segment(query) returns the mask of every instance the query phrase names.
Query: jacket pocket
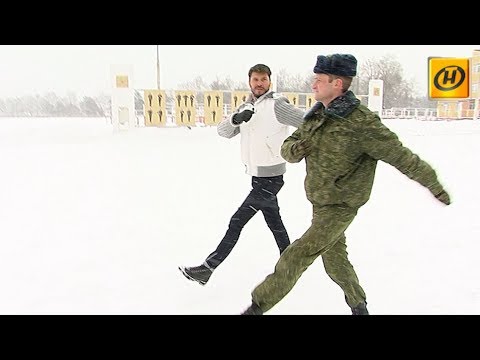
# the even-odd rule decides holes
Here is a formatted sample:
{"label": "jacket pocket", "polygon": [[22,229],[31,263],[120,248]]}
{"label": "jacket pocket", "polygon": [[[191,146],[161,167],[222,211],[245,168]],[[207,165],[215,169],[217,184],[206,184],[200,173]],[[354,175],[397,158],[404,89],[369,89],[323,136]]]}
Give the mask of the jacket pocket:
{"label": "jacket pocket", "polygon": [[274,135],[266,137],[266,145],[269,150],[272,159],[277,159],[281,158],[280,151],[282,145],[285,140],[284,138],[283,140],[279,134],[274,134]]}

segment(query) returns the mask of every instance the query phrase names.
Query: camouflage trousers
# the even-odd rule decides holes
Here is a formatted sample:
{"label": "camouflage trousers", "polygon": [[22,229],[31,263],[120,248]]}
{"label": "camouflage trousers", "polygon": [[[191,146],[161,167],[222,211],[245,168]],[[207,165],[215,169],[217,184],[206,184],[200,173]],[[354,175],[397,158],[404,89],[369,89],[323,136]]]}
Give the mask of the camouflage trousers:
{"label": "camouflage trousers", "polygon": [[282,254],[276,265],[273,273],[268,276],[263,282],[256,287],[252,293],[252,300],[265,312],[269,310],[284,298],[292,289],[301,276],[316,259],[321,255],[326,272],[330,278],[342,288],[349,306],[353,307],[365,301],[366,297],[353,267],[348,258],[345,232],[356,216],[358,209],[344,206],[328,206],[314,207],[312,225],[302,237],[291,244]]}

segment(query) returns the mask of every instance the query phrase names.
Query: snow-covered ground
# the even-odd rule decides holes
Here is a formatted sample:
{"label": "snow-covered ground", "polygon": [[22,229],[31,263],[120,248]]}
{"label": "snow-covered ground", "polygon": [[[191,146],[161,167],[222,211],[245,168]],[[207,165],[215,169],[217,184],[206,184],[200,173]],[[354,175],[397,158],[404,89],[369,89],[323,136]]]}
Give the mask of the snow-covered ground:
{"label": "snow-covered ground", "polygon": [[[139,128],[115,133],[106,119],[0,119],[0,314],[238,314],[250,305],[250,291],[272,271],[278,257],[278,250],[262,216],[258,215],[246,226],[236,248],[204,287],[185,279],[177,269],[179,265],[199,265],[216,246],[225,233],[229,220],[250,190],[250,181],[240,161],[239,138],[228,140],[218,136],[215,128]],[[397,133],[405,144],[433,165],[452,197],[453,204],[447,208],[434,199],[429,192],[388,165],[380,163],[371,200],[361,211],[346,234],[350,257],[368,297],[371,314],[480,314],[480,224],[480,172],[477,159],[480,152],[480,121],[426,122],[411,120],[385,120],[385,124]],[[306,272],[289,295],[267,314],[349,314],[342,292],[325,274],[319,258]],[[311,208],[303,190],[304,168],[303,164],[290,165],[279,198],[282,216],[293,241],[301,236],[311,223]]]}

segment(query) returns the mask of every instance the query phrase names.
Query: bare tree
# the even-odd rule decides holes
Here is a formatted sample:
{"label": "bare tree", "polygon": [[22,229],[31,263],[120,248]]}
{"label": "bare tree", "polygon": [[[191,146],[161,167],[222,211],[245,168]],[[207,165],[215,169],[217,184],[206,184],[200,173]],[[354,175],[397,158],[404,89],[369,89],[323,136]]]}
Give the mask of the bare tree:
{"label": "bare tree", "polygon": [[85,96],[81,102],[80,103],[80,108],[83,114],[90,117],[99,117],[104,116],[103,111],[92,97]]}
{"label": "bare tree", "polygon": [[135,90],[134,95],[134,102],[135,110],[138,111],[142,111],[144,107],[144,100],[142,94],[137,90]]}
{"label": "bare tree", "polygon": [[285,69],[281,69],[278,73],[277,78],[277,90],[280,92],[290,92],[309,93],[311,92],[312,76],[311,74],[306,75],[302,75],[298,74],[292,75],[288,74]]}
{"label": "bare tree", "polygon": [[209,89],[208,85],[206,84],[204,80],[201,76],[197,76],[197,77],[190,81],[183,83],[179,84],[177,90],[202,91],[204,91]]}
{"label": "bare tree", "polygon": [[234,81],[229,78],[222,80],[217,77],[210,85],[210,89],[216,91],[224,90],[225,91],[229,91],[235,88],[236,85],[235,85]]}
{"label": "bare tree", "polygon": [[358,91],[362,94],[368,94],[368,88],[370,80],[383,80],[384,86],[384,108],[401,107],[409,107],[414,102],[415,96],[415,86],[413,82],[405,79],[402,66],[396,59],[394,55],[388,54],[378,59],[368,59],[360,66]]}

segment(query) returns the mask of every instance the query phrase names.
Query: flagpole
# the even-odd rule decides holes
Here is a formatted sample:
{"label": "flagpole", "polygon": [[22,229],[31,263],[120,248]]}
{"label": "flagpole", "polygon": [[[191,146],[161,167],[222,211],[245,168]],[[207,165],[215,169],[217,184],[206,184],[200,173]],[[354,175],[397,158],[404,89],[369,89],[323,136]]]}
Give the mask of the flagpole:
{"label": "flagpole", "polygon": [[159,45],[156,45],[156,50],[157,62],[156,66],[157,74],[157,89],[160,90],[160,66],[159,49]]}

